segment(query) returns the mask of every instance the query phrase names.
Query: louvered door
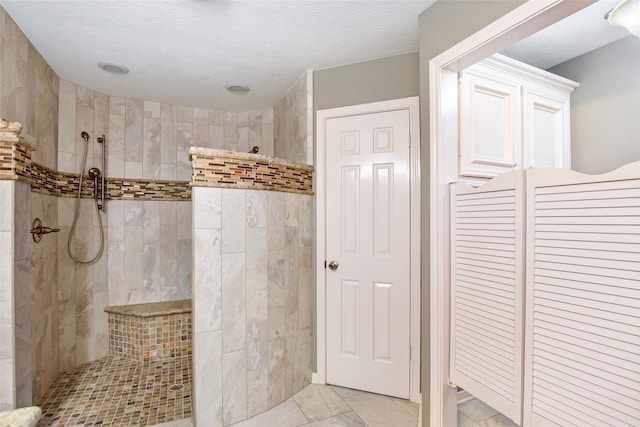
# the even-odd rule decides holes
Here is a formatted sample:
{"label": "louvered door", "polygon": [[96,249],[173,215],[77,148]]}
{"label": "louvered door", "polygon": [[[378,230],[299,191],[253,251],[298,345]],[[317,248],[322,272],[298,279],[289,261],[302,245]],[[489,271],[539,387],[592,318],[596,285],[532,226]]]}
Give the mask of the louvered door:
{"label": "louvered door", "polygon": [[461,184],[451,185],[452,241],[451,347],[450,376],[454,383],[506,415],[519,424],[521,420],[523,325],[523,234],[524,203],[523,171],[514,171],[500,176],[479,188],[474,188]]}
{"label": "louvered door", "polygon": [[640,161],[607,175],[589,176],[558,169],[529,170],[527,178],[527,284],[524,418],[525,426],[640,427]]}

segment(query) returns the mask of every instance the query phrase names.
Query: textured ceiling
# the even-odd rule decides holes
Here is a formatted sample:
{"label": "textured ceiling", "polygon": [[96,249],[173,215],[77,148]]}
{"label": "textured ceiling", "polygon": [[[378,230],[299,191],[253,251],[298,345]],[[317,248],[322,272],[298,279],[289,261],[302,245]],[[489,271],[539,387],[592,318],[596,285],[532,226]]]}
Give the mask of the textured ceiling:
{"label": "textured ceiling", "polygon": [[[236,111],[273,106],[306,70],[325,68],[411,52],[418,51],[418,17],[434,0],[389,1],[230,1],[188,0],[176,1],[4,1],[0,3],[60,77],[110,95]],[[96,64],[101,61],[117,62],[131,69],[128,75],[113,75],[100,70]],[[247,95],[232,95],[223,88],[228,84],[248,85],[251,89]]]}
{"label": "textured ceiling", "polygon": [[500,52],[505,55],[542,69],[547,69],[573,58],[628,36],[629,32],[625,29],[614,27],[603,17],[621,1],[619,0],[601,0],[595,3],[525,39]]}
{"label": "textured ceiling", "polygon": [[[307,69],[320,69],[411,52],[418,51],[418,15],[432,4],[434,0],[342,1],[309,0],[303,1],[269,0],[265,1],[161,0],[7,1],[0,0],[1,4],[60,77],[110,95],[232,111],[239,111],[273,106]],[[611,27],[603,18],[619,0],[602,0],[503,51],[507,55],[545,69],[629,35],[625,30]],[[131,71],[126,75],[112,75],[97,68],[99,61],[111,61],[127,66]],[[229,84],[249,85],[250,92],[243,95],[232,95],[223,88]]]}

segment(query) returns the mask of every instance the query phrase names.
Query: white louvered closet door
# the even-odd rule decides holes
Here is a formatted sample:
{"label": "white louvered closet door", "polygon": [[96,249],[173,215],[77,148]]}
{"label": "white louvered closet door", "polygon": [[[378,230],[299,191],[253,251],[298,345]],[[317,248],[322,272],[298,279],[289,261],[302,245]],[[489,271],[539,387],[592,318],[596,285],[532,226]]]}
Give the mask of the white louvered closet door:
{"label": "white louvered closet door", "polygon": [[523,293],[524,278],[523,265],[524,232],[523,221],[525,213],[524,204],[523,171],[515,171],[501,175],[478,189],[461,184],[451,185],[452,243],[451,346],[450,375],[452,382],[520,424],[522,405]]}
{"label": "white louvered closet door", "polygon": [[640,427],[640,161],[606,175],[589,176],[558,169],[529,170],[527,177],[527,284],[524,417],[525,426]]}

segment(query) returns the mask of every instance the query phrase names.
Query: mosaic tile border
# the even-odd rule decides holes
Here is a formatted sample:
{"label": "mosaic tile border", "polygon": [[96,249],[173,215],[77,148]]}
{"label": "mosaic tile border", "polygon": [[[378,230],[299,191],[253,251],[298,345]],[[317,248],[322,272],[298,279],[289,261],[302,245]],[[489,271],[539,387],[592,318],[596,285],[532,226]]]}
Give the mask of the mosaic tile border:
{"label": "mosaic tile border", "polygon": [[[193,186],[215,187],[249,189],[309,194],[313,194],[312,183],[313,167],[267,156],[193,147],[190,151],[193,169],[192,182],[181,181],[117,178],[106,178],[106,200],[191,201],[191,190]],[[16,180],[20,179],[29,183],[33,192],[63,197],[77,197],[79,182],[79,174],[55,171],[32,161],[31,154],[34,149],[29,143],[11,133],[0,132],[0,179]],[[94,194],[93,180],[85,176],[83,180],[82,198],[92,198]]]}
{"label": "mosaic tile border", "polygon": [[[0,133],[0,179],[15,180],[23,180],[29,183],[33,192],[63,197],[77,197],[79,182],[79,174],[55,171],[32,161],[31,155],[33,148],[30,144],[12,134]],[[190,201],[192,191],[188,181],[176,181],[122,178],[106,178],[106,192],[105,198],[109,200],[144,200],[167,201]],[[94,198],[93,180],[86,176],[83,180],[82,198]]]}
{"label": "mosaic tile border", "polygon": [[0,179],[8,179],[31,178],[30,170],[32,162],[31,155],[33,148],[30,144],[12,133],[4,132],[0,132]]}
{"label": "mosaic tile border", "polygon": [[192,147],[189,152],[193,167],[192,186],[236,188],[288,192],[306,194],[313,194],[312,182],[313,166],[300,164],[268,156],[240,153],[223,150]]}

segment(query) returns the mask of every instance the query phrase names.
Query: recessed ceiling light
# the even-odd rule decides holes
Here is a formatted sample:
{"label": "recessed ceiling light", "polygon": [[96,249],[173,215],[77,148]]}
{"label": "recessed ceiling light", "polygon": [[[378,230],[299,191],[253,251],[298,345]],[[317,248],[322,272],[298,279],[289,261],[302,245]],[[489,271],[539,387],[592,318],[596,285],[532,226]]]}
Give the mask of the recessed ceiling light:
{"label": "recessed ceiling light", "polygon": [[126,74],[130,71],[129,70],[128,68],[122,65],[116,63],[110,62],[104,62],[104,61],[97,64],[99,68],[107,72],[113,73],[116,74]]}
{"label": "recessed ceiling light", "polygon": [[238,95],[242,94],[246,94],[250,90],[249,87],[241,85],[233,84],[225,86],[226,90],[234,94],[238,94]]}

